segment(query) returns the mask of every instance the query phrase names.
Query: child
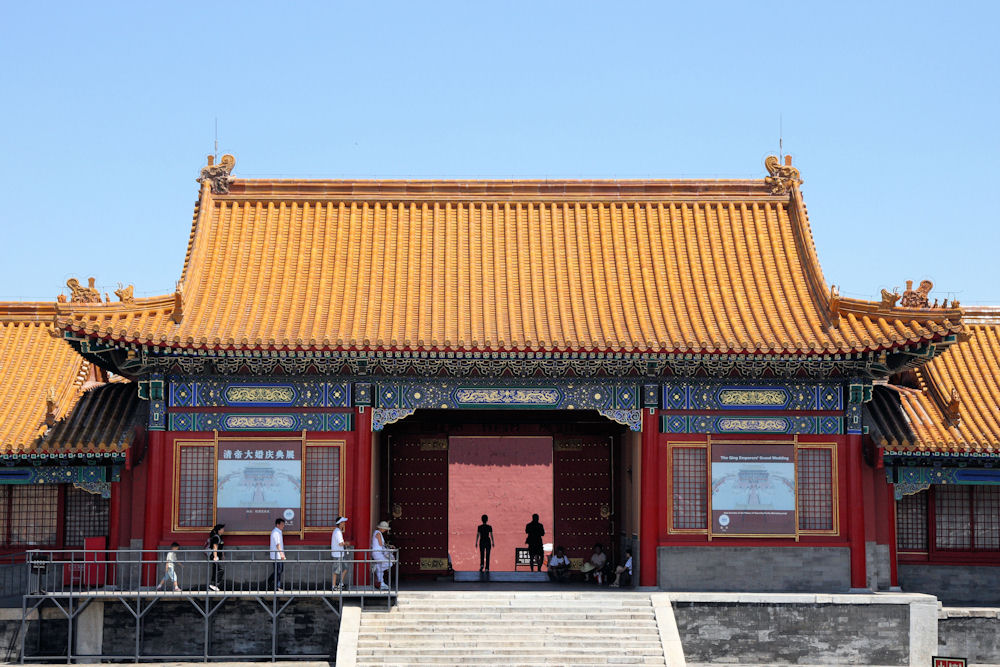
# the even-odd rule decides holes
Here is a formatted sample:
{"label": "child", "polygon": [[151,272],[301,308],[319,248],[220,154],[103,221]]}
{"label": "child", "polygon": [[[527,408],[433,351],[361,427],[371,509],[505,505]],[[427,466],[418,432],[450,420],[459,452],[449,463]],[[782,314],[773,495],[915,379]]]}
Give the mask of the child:
{"label": "child", "polygon": [[156,590],[160,590],[168,581],[172,583],[173,587],[173,591],[180,593],[181,589],[178,584],[176,569],[177,557],[177,553],[179,546],[178,542],[173,542],[169,550],[166,555],[164,576],[156,586]]}

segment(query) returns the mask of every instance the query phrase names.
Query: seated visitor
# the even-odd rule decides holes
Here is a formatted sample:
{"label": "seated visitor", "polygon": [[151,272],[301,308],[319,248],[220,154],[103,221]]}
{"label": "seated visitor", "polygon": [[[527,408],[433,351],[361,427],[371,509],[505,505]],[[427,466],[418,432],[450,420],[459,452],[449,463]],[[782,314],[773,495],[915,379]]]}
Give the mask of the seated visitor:
{"label": "seated visitor", "polygon": [[616,575],[615,580],[611,585],[613,587],[618,587],[621,585],[630,586],[631,582],[633,562],[631,549],[626,549],[625,552],[626,560],[624,564],[617,567],[615,571]]}
{"label": "seated visitor", "polygon": [[548,575],[551,581],[564,582],[569,581],[570,565],[570,561],[562,546],[556,548],[554,554],[550,557],[548,565]]}
{"label": "seated visitor", "polygon": [[596,543],[588,562],[581,567],[581,571],[584,575],[584,580],[589,581],[592,575],[598,585],[603,585],[608,563],[607,556],[601,543]]}

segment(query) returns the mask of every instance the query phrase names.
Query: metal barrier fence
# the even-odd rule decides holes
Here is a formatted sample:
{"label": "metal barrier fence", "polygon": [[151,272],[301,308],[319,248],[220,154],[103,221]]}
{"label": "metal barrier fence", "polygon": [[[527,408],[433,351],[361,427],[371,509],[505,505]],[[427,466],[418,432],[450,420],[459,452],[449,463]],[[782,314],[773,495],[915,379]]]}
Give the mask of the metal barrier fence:
{"label": "metal barrier fence", "polygon": [[[327,654],[294,655],[280,652],[277,639],[278,619],[293,601],[305,598],[320,599],[333,614],[340,616],[345,598],[386,605],[390,609],[398,594],[398,553],[391,549],[386,552],[348,549],[342,558],[333,558],[328,549],[287,549],[284,560],[271,559],[268,549],[226,549],[219,561],[210,560],[208,552],[191,549],[165,552],[73,550],[38,550],[28,552],[26,561],[21,565],[24,583],[20,640],[20,660],[50,660],[53,656],[25,656],[25,643],[28,619],[46,603],[58,609],[68,622],[66,661],[85,657],[110,659],[170,659],[192,655],[147,654],[143,650],[143,623],[152,607],[160,601],[189,601],[204,620],[201,657],[206,661],[232,655],[215,655],[210,645],[212,618],[230,601],[256,601],[270,616],[271,652],[238,655],[245,659],[286,659],[331,657]],[[134,650],[124,655],[78,654],[75,650],[75,619],[94,602],[121,604],[134,620]]]}

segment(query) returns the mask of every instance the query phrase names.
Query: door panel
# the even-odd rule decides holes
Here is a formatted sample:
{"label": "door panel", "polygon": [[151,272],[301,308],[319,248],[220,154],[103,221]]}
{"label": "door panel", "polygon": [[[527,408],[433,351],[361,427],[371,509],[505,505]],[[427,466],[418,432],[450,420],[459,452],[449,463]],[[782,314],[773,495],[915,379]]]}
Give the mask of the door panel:
{"label": "door panel", "polygon": [[614,521],[612,478],[612,437],[556,437],[554,444],[554,457],[555,546],[564,546],[570,559],[588,559],[596,542],[601,542],[608,553],[613,553]]}
{"label": "door panel", "polygon": [[391,539],[400,550],[400,574],[443,573],[447,570],[448,518],[448,461],[447,438],[409,437],[392,438],[390,445],[390,483],[389,508],[392,518]]}

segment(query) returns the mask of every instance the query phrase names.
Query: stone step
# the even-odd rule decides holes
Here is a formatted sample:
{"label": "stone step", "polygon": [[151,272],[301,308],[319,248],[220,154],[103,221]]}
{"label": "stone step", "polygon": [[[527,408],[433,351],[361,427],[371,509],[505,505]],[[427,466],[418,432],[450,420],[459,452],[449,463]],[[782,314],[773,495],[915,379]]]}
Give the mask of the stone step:
{"label": "stone step", "polygon": [[479,607],[519,609],[592,609],[596,607],[603,609],[651,609],[652,605],[646,600],[529,600],[510,599],[506,600],[400,600],[396,606],[400,609],[475,609]]}
{"label": "stone step", "polygon": [[619,592],[615,589],[600,589],[602,590],[580,591],[503,591],[484,590],[445,592],[423,591],[399,591],[398,598],[402,601],[423,599],[446,600],[463,600],[472,599],[476,600],[517,599],[542,599],[559,600],[590,599],[649,599],[649,592]]}
{"label": "stone step", "polygon": [[428,623],[442,621],[452,622],[481,623],[502,620],[509,622],[523,621],[536,626],[541,623],[549,624],[554,622],[579,623],[600,619],[606,621],[605,625],[617,622],[626,622],[636,620],[648,620],[654,618],[654,612],[608,612],[592,611],[573,614],[562,613],[558,615],[552,614],[529,615],[497,611],[498,612],[481,612],[460,614],[406,613],[391,614],[386,618],[371,621],[392,624],[408,621]]}
{"label": "stone step", "polygon": [[[607,643],[660,641],[658,632],[654,629],[643,631],[622,631],[609,634],[603,630],[599,631],[566,631],[553,634],[528,634],[520,635],[506,631],[483,632],[476,628],[470,628],[466,631],[448,630],[448,643],[473,641],[478,642],[511,641],[523,642],[551,642],[582,641],[594,643]],[[368,641],[390,643],[399,641],[436,642],[440,643],[440,639],[425,631],[418,629],[407,631],[393,629],[392,633],[388,636],[383,632],[370,631],[363,628],[359,631],[359,642]]]}
{"label": "stone step", "polygon": [[[357,665],[376,665],[380,667],[410,667],[413,663],[409,661],[392,661],[369,657],[357,659]],[[553,667],[552,662],[533,662],[529,659],[504,662],[504,667]],[[617,662],[609,662],[605,660],[594,662],[587,660],[578,660],[572,663],[572,667],[608,667],[608,665],[620,665],[629,663]],[[420,664],[429,667],[450,667],[455,664],[452,660],[429,660]],[[647,658],[641,662],[631,664],[650,665],[667,665],[666,661],[662,659],[658,660]],[[841,667],[834,665],[825,665],[822,667]],[[496,663],[484,662],[478,664],[495,664]],[[564,663],[555,663],[559,665]]]}
{"label": "stone step", "polygon": [[[446,644],[449,649],[467,648],[472,649],[498,649],[517,648],[525,650],[539,648],[563,648],[576,647],[586,649],[614,649],[627,652],[633,649],[652,649],[663,651],[659,638],[637,639],[624,641],[619,639],[609,640],[597,640],[585,637],[531,640],[516,640],[500,638],[487,640],[467,639],[460,639],[450,635]],[[417,649],[440,648],[441,644],[440,640],[426,639],[425,640],[369,637],[359,638],[358,645],[359,651],[363,648],[377,652],[380,648]]]}
{"label": "stone step", "polygon": [[580,663],[609,664],[665,664],[664,655],[615,655],[609,656],[600,653],[571,651],[550,651],[548,652],[530,652],[494,653],[478,655],[465,653],[453,654],[445,652],[427,653],[387,652],[362,655],[358,653],[357,660],[359,664],[380,664],[384,662],[395,662],[417,664],[430,662],[448,664],[473,664],[506,665],[523,662],[536,662],[541,664],[574,666]]}
{"label": "stone step", "polygon": [[592,654],[558,653],[550,657],[544,657],[532,655],[519,658],[514,656],[504,659],[503,663],[498,663],[497,656],[470,656],[458,657],[426,655],[397,657],[381,656],[358,656],[357,665],[381,665],[385,667],[396,665],[403,667],[407,665],[492,665],[501,664],[505,667],[551,667],[555,665],[568,665],[574,667],[606,667],[610,665],[667,665],[662,656],[612,656],[601,658]]}

